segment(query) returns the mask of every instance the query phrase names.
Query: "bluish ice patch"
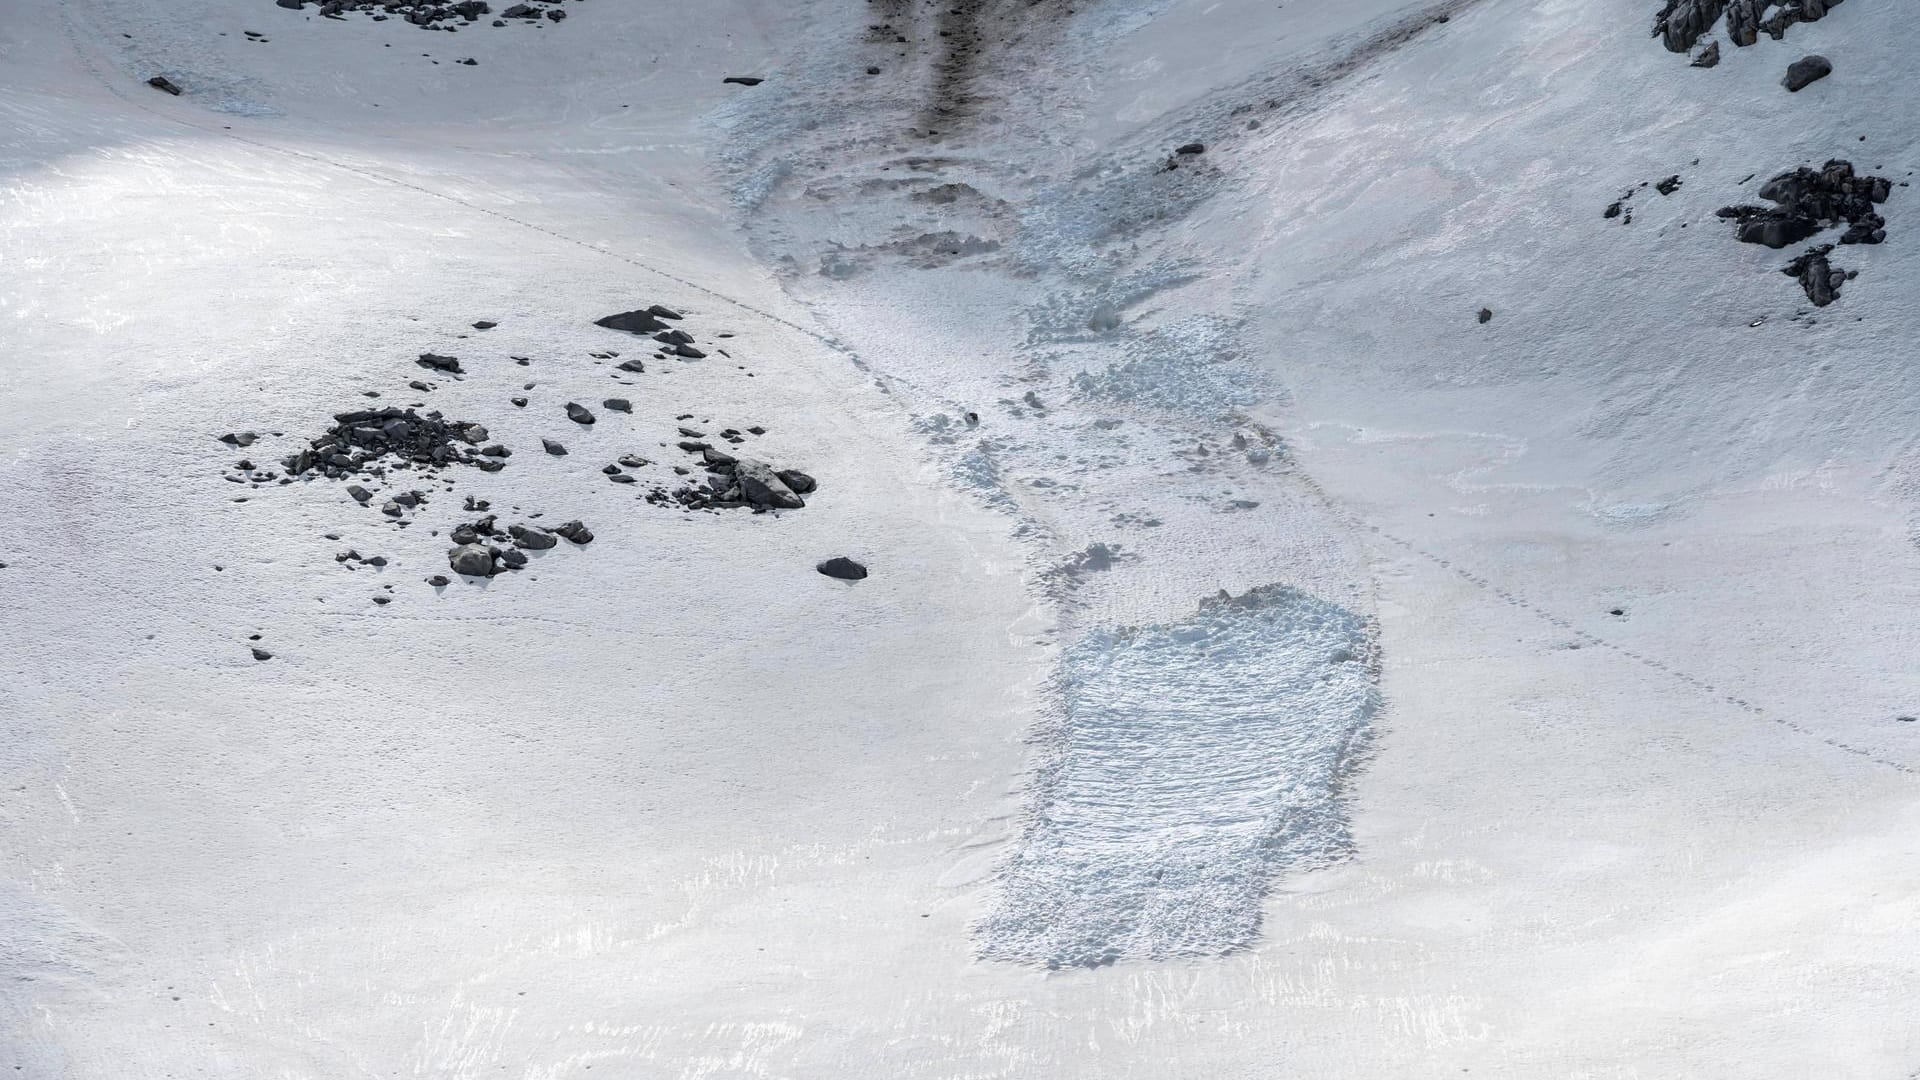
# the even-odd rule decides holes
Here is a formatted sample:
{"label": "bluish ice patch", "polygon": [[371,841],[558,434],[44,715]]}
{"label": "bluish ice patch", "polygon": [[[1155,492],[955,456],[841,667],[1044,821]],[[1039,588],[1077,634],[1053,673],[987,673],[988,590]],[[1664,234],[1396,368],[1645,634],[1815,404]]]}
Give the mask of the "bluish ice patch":
{"label": "bluish ice patch", "polygon": [[1264,898],[1279,875],[1327,864],[1350,849],[1341,787],[1378,705],[1370,625],[1344,608],[1285,586],[1264,586],[1239,597],[1209,599],[1194,616],[1171,624],[1091,633],[1065,651],[1058,680],[1062,704],[1031,794],[1027,827],[1001,872],[997,900],[975,928],[977,951],[985,958],[1059,968],[1226,953],[1250,944],[1259,932]]}

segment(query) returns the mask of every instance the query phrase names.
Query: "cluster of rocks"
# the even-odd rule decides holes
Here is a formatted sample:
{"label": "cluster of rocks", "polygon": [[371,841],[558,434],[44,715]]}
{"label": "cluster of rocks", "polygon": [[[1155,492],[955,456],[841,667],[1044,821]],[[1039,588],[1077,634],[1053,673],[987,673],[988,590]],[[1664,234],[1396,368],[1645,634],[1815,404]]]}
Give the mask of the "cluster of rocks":
{"label": "cluster of rocks", "polygon": [[289,477],[313,472],[337,479],[360,475],[384,475],[386,458],[405,463],[411,468],[433,471],[458,463],[490,472],[500,471],[511,451],[497,444],[484,445],[489,433],[485,427],[474,422],[445,420],[438,412],[418,413],[412,409],[386,408],[335,413],[333,425],[306,447],[282,459]]}
{"label": "cluster of rocks", "polygon": [[723,451],[706,442],[688,438],[676,444],[681,450],[700,456],[708,474],[704,486],[686,485],[672,492],[671,498],[683,506],[695,509],[720,509],[749,507],[758,512],[774,509],[797,509],[805,506],[804,495],[816,490],[817,482],[806,473],[792,469],[777,469],[763,461]]}
{"label": "cluster of rocks", "polygon": [[[1741,205],[1720,208],[1716,216],[1736,222],[1736,239],[1777,249],[1805,240],[1825,229],[1843,224],[1847,227],[1838,240],[1839,244],[1879,244],[1886,238],[1885,220],[1874,208],[1889,198],[1893,185],[1887,178],[1856,175],[1851,162],[1834,158],[1818,170],[1802,167],[1777,175],[1760,188],[1759,195],[1775,206]],[[1782,270],[1800,281],[1810,301],[1823,307],[1837,297],[1840,285],[1855,275],[1832,268],[1827,257],[1835,245],[1827,244],[1809,249]]]}
{"label": "cluster of rocks", "polygon": [[[670,326],[668,321],[680,321],[684,316],[659,304],[648,308],[614,314],[595,321],[595,325],[643,336],[650,336],[661,345],[660,359],[670,355],[686,359],[704,359],[708,354],[695,346],[693,336],[684,330]],[[629,361],[620,365],[623,370],[645,371],[639,361]]]}
{"label": "cluster of rocks", "polygon": [[[1776,41],[1783,38],[1788,28],[1797,23],[1818,21],[1842,0],[1665,0],[1655,18],[1653,33],[1670,52],[1688,53],[1723,15],[1726,37],[1737,47],[1752,46],[1763,32]],[[1694,60],[1695,66],[1710,67],[1719,61],[1718,42],[1709,42],[1706,51]]]}
{"label": "cluster of rocks", "polygon": [[[426,29],[455,30],[461,25],[478,24],[482,18],[496,14],[487,0],[460,0],[451,3],[426,0],[275,0],[278,7],[299,11],[311,5],[324,17],[341,20],[350,14],[366,14],[375,22],[396,18]],[[563,0],[541,0],[541,3],[514,3],[498,12],[498,16],[490,20],[490,26],[505,27],[512,21],[533,25],[564,20],[569,13],[559,5]]]}
{"label": "cluster of rocks", "polygon": [[491,577],[506,571],[523,569],[528,563],[527,551],[552,549],[563,538],[579,547],[589,544],[594,538],[590,529],[581,521],[573,520],[550,529],[524,523],[512,525],[501,531],[493,514],[455,527],[449,536],[454,545],[447,553],[449,566],[455,573],[470,577]]}
{"label": "cluster of rocks", "polygon": [[1823,56],[1814,53],[1790,64],[1782,81],[1782,85],[1790,92],[1797,92],[1814,82],[1829,75],[1833,70],[1831,62]]}

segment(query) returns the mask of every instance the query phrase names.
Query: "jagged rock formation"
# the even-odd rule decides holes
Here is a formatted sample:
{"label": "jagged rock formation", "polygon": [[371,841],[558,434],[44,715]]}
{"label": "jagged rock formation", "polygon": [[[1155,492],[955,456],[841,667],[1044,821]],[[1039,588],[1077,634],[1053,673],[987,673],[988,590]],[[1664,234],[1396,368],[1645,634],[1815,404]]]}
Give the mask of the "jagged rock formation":
{"label": "jagged rock formation", "polygon": [[[1784,4],[1772,0],[1664,0],[1661,10],[1656,14],[1654,32],[1670,52],[1687,53],[1723,17],[1728,39],[1736,46],[1744,47],[1754,45],[1762,31],[1778,41],[1794,23],[1818,21],[1842,0],[1788,0]],[[1703,53],[1696,66],[1710,67],[1718,61],[1717,43],[1712,46],[1712,60]]]}

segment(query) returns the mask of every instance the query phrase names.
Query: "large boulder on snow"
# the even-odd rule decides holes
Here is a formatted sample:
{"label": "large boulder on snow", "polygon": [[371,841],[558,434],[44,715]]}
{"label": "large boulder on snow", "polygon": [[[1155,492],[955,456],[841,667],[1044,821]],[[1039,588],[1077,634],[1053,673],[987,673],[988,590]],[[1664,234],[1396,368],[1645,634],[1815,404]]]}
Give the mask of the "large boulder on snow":
{"label": "large boulder on snow", "polygon": [[478,544],[464,544],[452,548],[448,554],[450,567],[456,573],[468,576],[483,577],[492,577],[495,572],[493,557],[488,549]]}
{"label": "large boulder on snow", "polygon": [[756,460],[742,458],[734,465],[734,477],[743,499],[753,505],[780,508],[799,508],[805,505],[804,500],[785,483],[770,465]]}

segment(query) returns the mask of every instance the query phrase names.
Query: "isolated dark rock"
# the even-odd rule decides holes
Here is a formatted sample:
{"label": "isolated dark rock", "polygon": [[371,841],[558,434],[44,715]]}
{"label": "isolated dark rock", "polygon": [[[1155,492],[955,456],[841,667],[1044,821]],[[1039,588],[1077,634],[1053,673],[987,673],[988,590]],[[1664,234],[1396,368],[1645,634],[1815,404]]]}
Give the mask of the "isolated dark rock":
{"label": "isolated dark rock", "polygon": [[183,91],[179,87],[164,76],[155,76],[147,80],[147,85],[175,96],[181,95]]}
{"label": "isolated dark rock", "polygon": [[632,407],[629,399],[617,398],[608,398],[603,400],[603,408],[613,411],[624,413],[632,413]]}
{"label": "isolated dark rock", "polygon": [[435,574],[426,579],[427,584],[436,588],[445,586],[451,583],[449,579],[443,575]]}
{"label": "isolated dark rock", "polygon": [[424,353],[419,355],[416,363],[420,366],[431,369],[457,374],[464,372],[457,358],[429,353]]}
{"label": "isolated dark rock", "polygon": [[542,438],[543,447],[548,454],[555,456],[566,456],[568,452],[567,448],[562,444],[554,440]]}
{"label": "isolated dark rock", "polygon": [[565,406],[565,412],[569,419],[578,424],[585,426],[595,424],[595,417],[588,409],[574,402],[568,402]]}
{"label": "isolated dark rock", "polygon": [[1206,149],[1205,144],[1198,142],[1192,142],[1181,146],[1176,149],[1175,153],[1179,155],[1188,156],[1196,156],[1205,153]]}
{"label": "isolated dark rock", "polygon": [[256,647],[251,648],[251,656],[257,661],[266,661],[272,659],[273,654],[267,650]]}
{"label": "isolated dark rock", "polygon": [[1797,92],[1813,82],[1825,77],[1832,72],[1832,65],[1825,57],[1816,54],[1807,56],[1790,64],[1782,81],[1782,85],[1790,92]]}
{"label": "isolated dark rock", "polygon": [[819,573],[836,579],[852,581],[865,579],[868,575],[868,569],[860,563],[845,557],[834,557],[817,564],[816,569]]}
{"label": "isolated dark rock", "polygon": [[473,323],[472,325],[474,329],[483,330],[491,329],[497,326],[496,322],[485,320],[481,320]]}
{"label": "isolated dark rock", "polygon": [[1486,324],[1493,318],[1493,312],[1489,309],[1484,307],[1478,311],[1478,322],[1481,324]]}
{"label": "isolated dark rock", "polygon": [[1683,185],[1679,174],[1675,174],[1662,179],[1654,185],[1654,189],[1663,196],[1669,196]]}
{"label": "isolated dark rock", "polygon": [[757,77],[745,77],[736,76],[723,78],[723,84],[735,84],[750,87],[759,85],[764,79]]}
{"label": "isolated dark rock", "polygon": [[678,356],[690,359],[703,359],[708,354],[692,345],[683,343],[674,346],[672,350]]}

